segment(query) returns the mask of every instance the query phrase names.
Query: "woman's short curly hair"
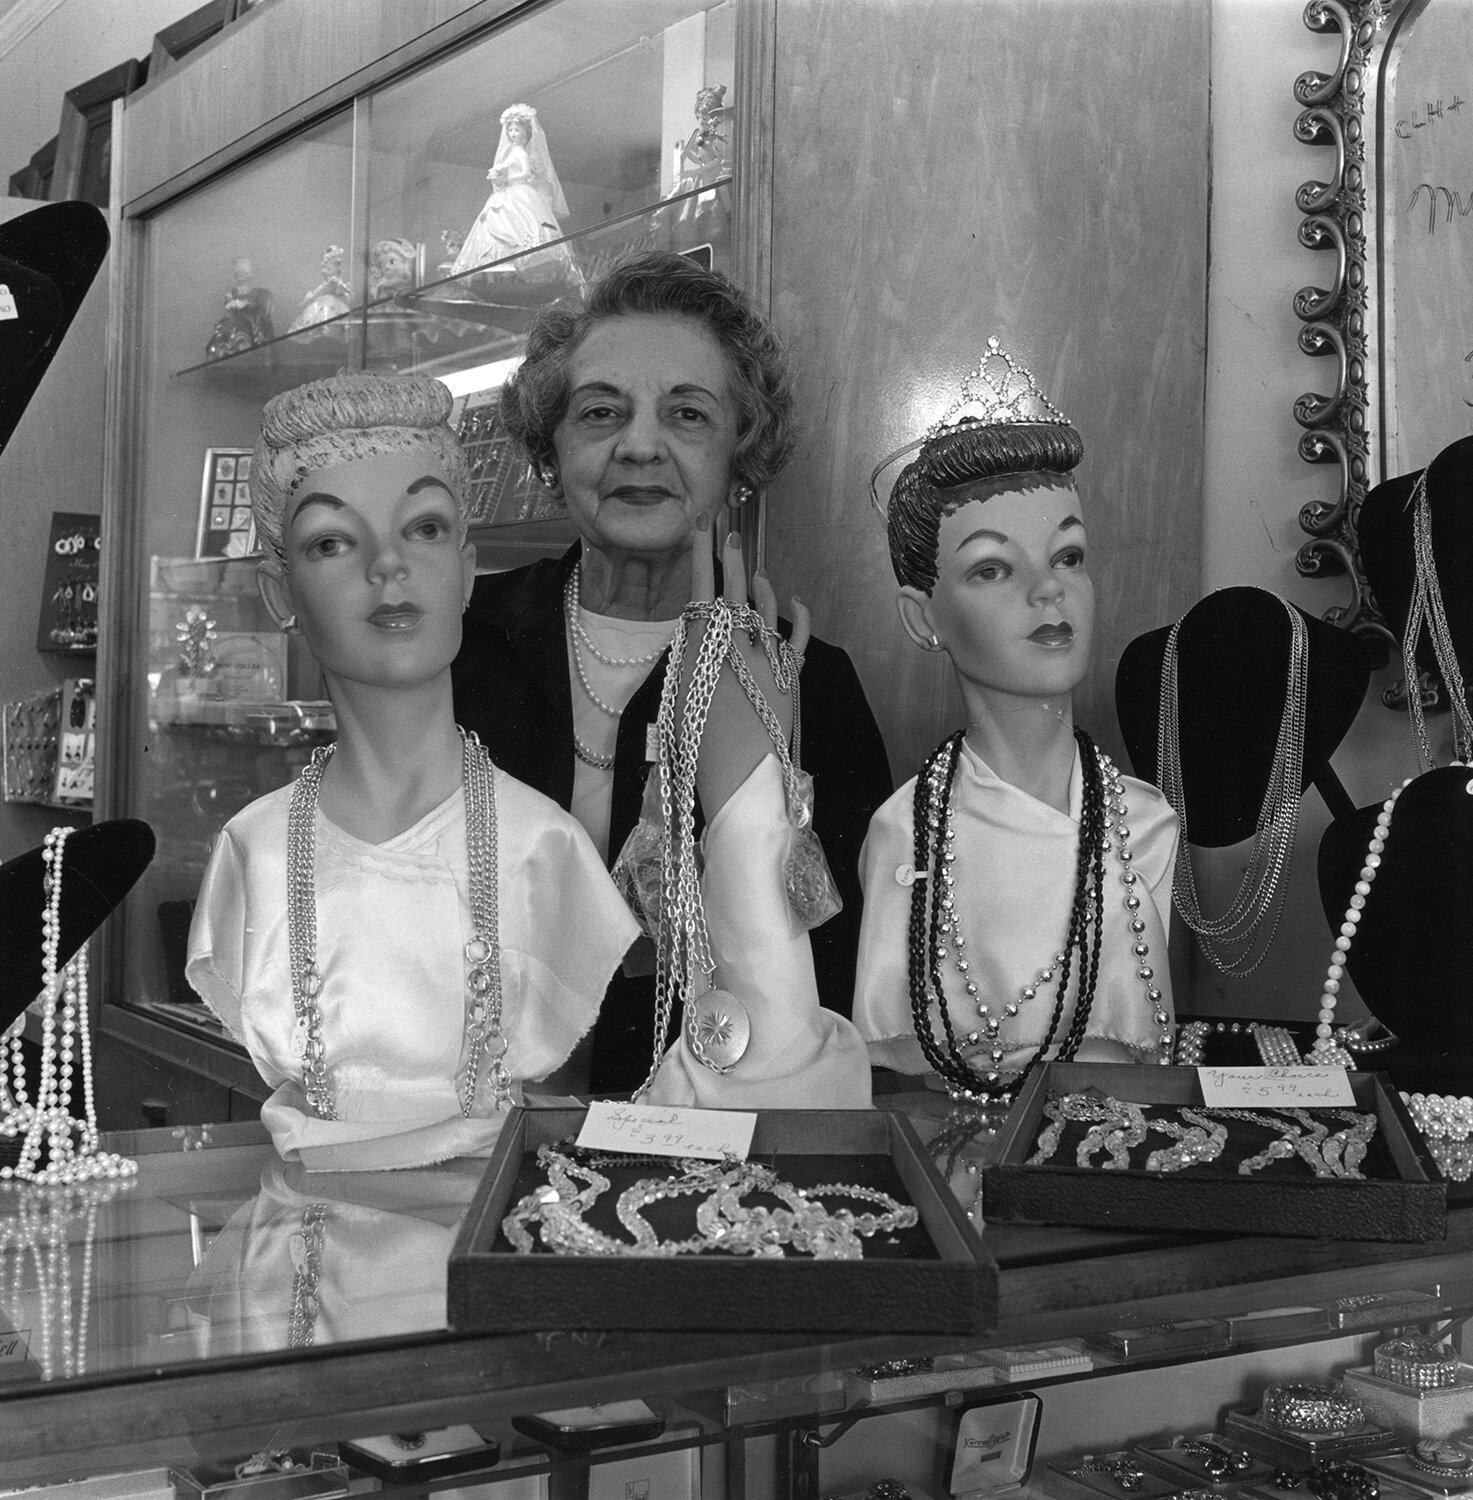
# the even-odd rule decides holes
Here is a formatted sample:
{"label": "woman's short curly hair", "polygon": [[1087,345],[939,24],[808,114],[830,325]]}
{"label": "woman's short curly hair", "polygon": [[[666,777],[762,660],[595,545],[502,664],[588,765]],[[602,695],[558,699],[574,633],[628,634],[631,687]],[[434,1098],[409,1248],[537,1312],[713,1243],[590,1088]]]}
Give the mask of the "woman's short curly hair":
{"label": "woman's short curly hair", "polygon": [[341,371],[334,376],[304,384],[273,397],[263,408],[251,469],[251,501],[258,537],[278,561],[285,558],[284,529],[289,499],[306,474],[328,465],[424,448],[442,464],[456,498],[463,538],[468,519],[468,463],[460,441],[447,423],[453,400],[446,386],[430,376]]}
{"label": "woman's short curly hair", "polygon": [[903,469],[894,486],[885,512],[892,566],[899,583],[930,594],[936,582],[940,525],[943,518],[978,496],[974,488],[978,483],[1031,475],[1063,477],[1073,472],[1083,457],[1083,441],[1076,429],[1067,423],[1033,422],[961,427],[944,431],[925,442],[916,458]]}
{"label": "woman's short curly hair", "polygon": [[531,326],[521,366],[504,385],[501,398],[501,418],[539,472],[556,468],[553,435],[566,412],[570,395],[568,364],[593,327],[608,319],[629,315],[671,315],[690,318],[706,329],[725,353],[732,371],[732,390],[739,412],[739,437],[732,460],[733,480],[757,491],[771,482],[788,462],[795,439],[792,382],[783,345],[769,323],[753,310],[743,292],[725,276],[705,269],[686,256],[667,252],[646,252],[623,259],[590,286],[581,307],[554,306],[542,312]]}

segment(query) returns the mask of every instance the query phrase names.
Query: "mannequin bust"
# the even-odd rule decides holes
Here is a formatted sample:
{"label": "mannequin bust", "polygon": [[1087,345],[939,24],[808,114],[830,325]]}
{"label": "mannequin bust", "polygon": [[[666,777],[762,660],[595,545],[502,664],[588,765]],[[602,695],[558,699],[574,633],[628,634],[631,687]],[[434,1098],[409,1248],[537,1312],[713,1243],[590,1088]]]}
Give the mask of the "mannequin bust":
{"label": "mannequin bust", "polygon": [[951,413],[933,428],[894,485],[886,518],[902,627],[919,649],[948,655],[965,706],[967,723],[873,818],[862,860],[865,899],[855,1016],[877,1062],[909,1073],[933,1069],[956,1097],[1006,1098],[1040,1057],[1127,1061],[1167,1059],[1173,1023],[1166,957],[1177,822],[1157,790],[1120,774],[1073,723],[1072,691],[1088,671],[1093,643],[1094,591],[1087,564],[1086,507],[1071,477],[1084,452],[1079,434],[995,340]]}

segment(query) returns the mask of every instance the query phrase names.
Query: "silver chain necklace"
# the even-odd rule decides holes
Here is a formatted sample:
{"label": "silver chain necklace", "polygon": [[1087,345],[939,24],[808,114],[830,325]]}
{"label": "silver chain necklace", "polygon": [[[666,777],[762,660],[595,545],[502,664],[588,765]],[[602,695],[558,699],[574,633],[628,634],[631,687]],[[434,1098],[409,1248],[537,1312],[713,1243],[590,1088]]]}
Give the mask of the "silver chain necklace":
{"label": "silver chain necklace", "polygon": [[[465,1072],[459,1091],[462,1115],[471,1116],[480,1090],[482,1062],[487,1060],[493,1107],[499,1112],[512,1103],[512,1082],[504,1061],[509,1042],[503,1033],[497,883],[498,859],[497,813],[493,763],[476,735],[456,726],[461,737],[467,854],[473,934],[463,950],[466,963]],[[335,745],[317,748],[294,787],[289,813],[287,858],[288,934],[295,1019],[291,1049],[303,1065],[303,1084],[309,1102],[320,1119],[338,1118],[328,1072],[318,997],[323,983],[316,956],[315,819],[322,777]]]}
{"label": "silver chain necklace", "polygon": [[1473,718],[1445,613],[1432,544],[1430,509],[1427,493],[1427,469],[1417,479],[1410,503],[1413,510],[1414,588],[1402,643],[1408,706],[1424,769],[1431,769],[1435,764],[1426,727],[1415,655],[1418,638],[1425,623],[1449,699],[1453,722],[1453,751],[1456,759],[1465,760],[1473,756]]}
{"label": "silver chain necklace", "polygon": [[[1272,943],[1283,911],[1279,888],[1292,860],[1300,806],[1305,729],[1309,639],[1304,618],[1293,606],[1280,599],[1291,623],[1291,649],[1281,721],[1263,801],[1256,824],[1252,850],[1237,891],[1223,915],[1211,919],[1201,912],[1194,880],[1180,752],[1178,704],[1178,641],[1181,619],[1170,628],[1163,665],[1158,736],[1158,766],[1161,788],[1180,820],[1180,839],[1174,881],[1174,902],[1208,959],[1225,975],[1244,977],[1259,966]],[[1264,922],[1272,917],[1267,936],[1260,944],[1254,944]]]}

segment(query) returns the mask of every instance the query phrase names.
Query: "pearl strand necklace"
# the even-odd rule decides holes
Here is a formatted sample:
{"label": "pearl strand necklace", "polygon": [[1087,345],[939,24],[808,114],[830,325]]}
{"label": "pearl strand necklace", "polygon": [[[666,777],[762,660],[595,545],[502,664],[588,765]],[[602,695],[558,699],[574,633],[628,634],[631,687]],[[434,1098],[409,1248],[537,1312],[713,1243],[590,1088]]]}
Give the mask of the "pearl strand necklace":
{"label": "pearl strand necklace", "polygon": [[[100,1178],[123,1178],[137,1173],[137,1163],[118,1154],[100,1151],[91,1073],[88,1003],[88,952],[85,942],[70,961],[59,967],[65,843],[74,830],[58,826],[45,837],[42,853],[44,867],[42,929],[43,971],[41,1069],[34,1106],[28,1100],[20,1041],[25,1015],[18,1017],[9,1031],[13,1081],[0,1134],[24,1137],[16,1165],[0,1166],[0,1180],[20,1179],[48,1185],[81,1183]],[[85,1117],[78,1121],[71,1116],[75,1056],[80,1059]],[[47,1153],[45,1167],[39,1166],[44,1139]]]}
{"label": "pearl strand necklace", "polygon": [[1414,778],[1407,778],[1382,804],[1367,849],[1367,853],[1335,939],[1320,1000],[1315,1041],[1305,1059],[1307,1063],[1326,1066],[1352,1067],[1355,1062],[1349,1051],[1335,1039],[1333,1022],[1347,959],[1373,883],[1380,865],[1397,800]]}

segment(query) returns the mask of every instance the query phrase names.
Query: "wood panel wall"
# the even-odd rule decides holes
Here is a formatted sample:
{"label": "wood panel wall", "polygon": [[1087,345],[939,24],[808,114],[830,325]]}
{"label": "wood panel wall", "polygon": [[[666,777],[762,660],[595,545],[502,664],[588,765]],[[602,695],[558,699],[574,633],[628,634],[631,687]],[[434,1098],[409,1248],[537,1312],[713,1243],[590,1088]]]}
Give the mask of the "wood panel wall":
{"label": "wood panel wall", "polygon": [[781,594],[797,590],[813,607],[816,633],[850,650],[885,732],[898,782],[960,718],[946,661],[919,653],[900,632],[882,522],[868,504],[867,480],[874,463],[939,417],[993,332],[1030,368],[1086,438],[1081,480],[1101,609],[1095,667],[1076,704],[1078,719],[1119,754],[1112,704],[1114,665],[1130,638],[1177,616],[1197,597],[1203,440],[1208,199],[1208,7],[1169,0],[777,0],[771,312],[795,355],[805,433],[796,458],[768,498],[767,560]]}

